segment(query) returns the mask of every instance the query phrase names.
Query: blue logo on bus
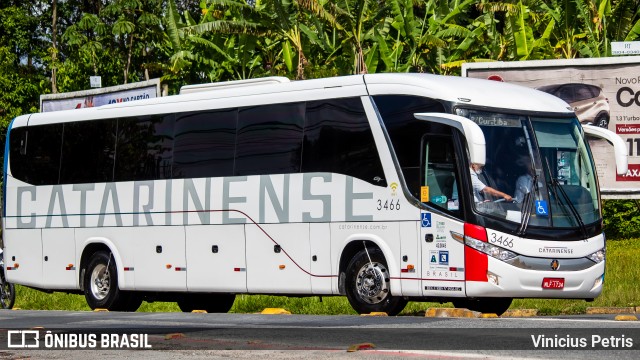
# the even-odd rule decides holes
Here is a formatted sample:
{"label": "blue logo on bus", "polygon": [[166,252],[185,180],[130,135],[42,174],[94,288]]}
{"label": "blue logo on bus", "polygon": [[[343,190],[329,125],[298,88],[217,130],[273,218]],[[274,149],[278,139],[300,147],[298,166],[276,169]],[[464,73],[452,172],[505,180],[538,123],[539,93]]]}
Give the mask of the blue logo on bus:
{"label": "blue logo on bus", "polygon": [[447,251],[439,251],[439,264],[442,265],[448,265],[449,263],[449,252]]}
{"label": "blue logo on bus", "polygon": [[421,216],[421,226],[424,227],[431,227],[431,214],[429,213],[422,213]]}
{"label": "blue logo on bus", "polygon": [[548,207],[546,201],[544,200],[538,200],[535,202],[536,214],[539,216],[547,217],[549,215],[548,211]]}

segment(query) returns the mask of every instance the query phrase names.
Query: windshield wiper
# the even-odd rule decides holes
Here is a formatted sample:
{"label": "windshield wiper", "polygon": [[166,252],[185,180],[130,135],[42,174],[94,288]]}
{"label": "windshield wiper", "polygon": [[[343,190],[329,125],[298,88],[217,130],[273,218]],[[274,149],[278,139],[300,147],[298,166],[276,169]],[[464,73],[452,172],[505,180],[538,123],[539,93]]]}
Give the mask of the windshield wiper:
{"label": "windshield wiper", "polygon": [[[545,161],[548,173],[551,180],[550,183],[551,183],[553,192],[556,199],[561,199],[558,196],[558,189],[562,197],[569,208],[571,213],[574,217],[578,224],[585,238],[587,237],[587,233],[586,228],[580,215],[563,188],[557,179],[558,178],[553,177],[551,171],[547,158]],[[562,202],[559,203],[562,204]]]}
{"label": "windshield wiper", "polygon": [[529,192],[525,196],[523,200],[523,204],[520,227],[518,228],[517,235],[521,237],[525,233],[531,218],[531,213],[534,201],[533,192],[538,193],[538,175],[534,173],[532,181],[532,186]]}

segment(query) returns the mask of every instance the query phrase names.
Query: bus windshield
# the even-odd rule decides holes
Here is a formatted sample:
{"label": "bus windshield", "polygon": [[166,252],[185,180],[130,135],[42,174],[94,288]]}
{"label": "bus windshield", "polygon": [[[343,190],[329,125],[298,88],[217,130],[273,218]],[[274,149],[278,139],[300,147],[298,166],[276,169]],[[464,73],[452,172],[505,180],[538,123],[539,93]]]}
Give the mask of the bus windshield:
{"label": "bus windshield", "polygon": [[488,191],[479,191],[480,197],[476,196],[474,200],[475,211],[489,216],[502,218],[520,224],[520,232],[524,233],[528,226],[575,228],[596,222],[600,220],[599,199],[594,163],[588,146],[584,138],[580,124],[576,118],[563,118],[528,116],[462,109],[458,109],[458,114],[466,117],[477,123],[484,132],[486,143],[486,165],[477,172],[470,166],[470,174],[477,177],[485,185],[511,196],[513,200],[509,201],[491,196]]}

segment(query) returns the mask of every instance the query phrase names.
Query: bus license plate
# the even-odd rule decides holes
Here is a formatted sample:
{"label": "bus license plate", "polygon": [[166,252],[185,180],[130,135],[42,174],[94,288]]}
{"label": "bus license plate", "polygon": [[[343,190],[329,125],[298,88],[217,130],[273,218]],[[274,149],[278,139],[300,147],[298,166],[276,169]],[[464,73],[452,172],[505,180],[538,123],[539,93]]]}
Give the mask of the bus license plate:
{"label": "bus license plate", "polygon": [[542,284],[542,288],[545,289],[563,289],[564,287],[564,278],[544,278]]}

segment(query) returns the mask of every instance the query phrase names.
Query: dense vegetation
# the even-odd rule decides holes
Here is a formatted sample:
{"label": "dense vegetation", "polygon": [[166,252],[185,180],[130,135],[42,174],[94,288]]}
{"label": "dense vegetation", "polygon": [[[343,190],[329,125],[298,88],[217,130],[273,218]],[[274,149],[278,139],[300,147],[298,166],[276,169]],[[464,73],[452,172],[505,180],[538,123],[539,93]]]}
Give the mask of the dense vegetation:
{"label": "dense vegetation", "polygon": [[[89,89],[89,75],[101,75],[103,87],[160,77],[173,94],[181,85],[275,75],[296,79],[373,72],[423,72],[456,74],[464,61],[499,61],[609,56],[611,41],[631,41],[640,37],[640,0],[508,0],[502,1],[464,0],[200,0],[36,0],[31,1],[3,0],[0,6],[0,143],[4,143],[4,135],[9,122],[18,115],[38,111],[40,94]],[[625,201],[605,204],[605,222],[610,237],[640,236],[640,221],[637,202]]]}
{"label": "dense vegetation", "polygon": [[0,6],[0,85],[0,122],[4,126],[16,115],[37,110],[39,94],[88,89],[90,75],[102,75],[103,87],[159,77],[175,91],[180,85],[272,75],[302,78],[370,72],[407,72],[456,73],[463,61],[512,60],[608,56],[610,52],[610,41],[635,40],[640,34],[640,0],[511,0],[494,2],[482,0],[442,1],[426,0],[203,0],[199,2],[183,0],[37,0],[31,1],[3,0]]}

